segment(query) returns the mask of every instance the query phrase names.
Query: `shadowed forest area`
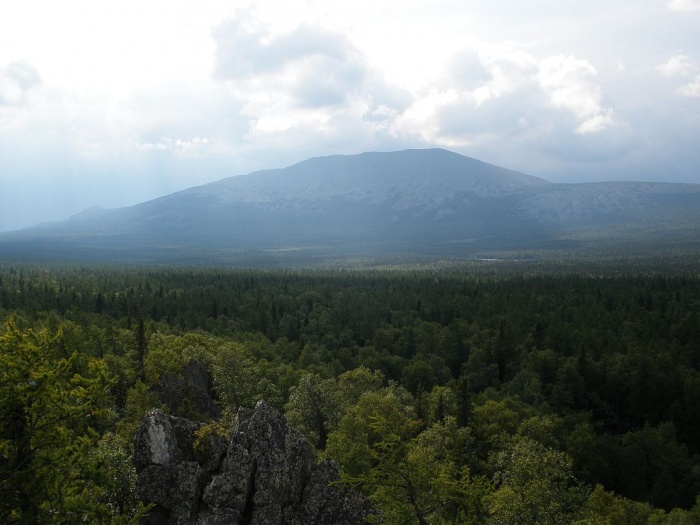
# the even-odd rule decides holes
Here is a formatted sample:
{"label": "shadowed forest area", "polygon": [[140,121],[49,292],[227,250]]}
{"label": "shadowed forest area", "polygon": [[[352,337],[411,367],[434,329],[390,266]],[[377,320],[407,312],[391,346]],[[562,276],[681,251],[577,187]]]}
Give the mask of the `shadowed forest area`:
{"label": "shadowed forest area", "polygon": [[319,457],[337,460],[343,480],[368,495],[386,523],[539,524],[700,524],[700,276],[688,270],[674,274],[626,273],[614,268],[591,271],[524,269],[485,263],[470,268],[398,270],[250,270],[89,267],[0,266],[0,523],[135,522],[144,510],[135,493],[136,474],[132,464],[133,436],[144,413],[154,407],[204,423],[199,446],[206,447],[206,435],[229,432],[237,410],[265,399],[311,440]]}

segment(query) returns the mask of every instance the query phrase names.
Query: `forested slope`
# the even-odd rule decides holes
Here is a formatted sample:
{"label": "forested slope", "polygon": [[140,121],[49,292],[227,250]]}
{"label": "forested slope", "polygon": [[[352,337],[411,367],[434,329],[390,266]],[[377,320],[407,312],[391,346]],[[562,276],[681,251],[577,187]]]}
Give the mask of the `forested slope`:
{"label": "forested slope", "polygon": [[263,399],[284,412],[291,424],[306,434],[321,455],[336,458],[346,481],[368,494],[388,523],[697,523],[700,519],[700,412],[700,280],[697,274],[671,276],[499,271],[487,267],[474,272],[400,271],[255,271],[15,267],[0,267],[0,382],[2,523],[70,521],[76,513],[93,522],[130,521],[140,512],[134,492],[131,441],[141,416],[152,407],[161,407],[171,414],[206,422],[200,445],[206,447],[206,436],[226,433],[237,408]]}

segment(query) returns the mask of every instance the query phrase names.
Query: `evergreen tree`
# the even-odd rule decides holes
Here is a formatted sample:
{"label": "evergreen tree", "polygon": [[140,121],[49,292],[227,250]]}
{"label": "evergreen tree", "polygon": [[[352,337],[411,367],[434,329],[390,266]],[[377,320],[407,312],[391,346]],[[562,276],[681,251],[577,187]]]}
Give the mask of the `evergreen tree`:
{"label": "evergreen tree", "polygon": [[0,480],[2,495],[0,502],[0,523],[63,523],[75,521],[75,516],[82,516],[81,520],[93,521],[108,511],[98,502],[99,492],[92,484],[100,475],[99,471],[91,469],[88,457],[99,437],[96,431],[105,415],[110,381],[103,361],[91,359],[82,364],[77,353],[63,359],[55,351],[60,348],[61,334],[52,335],[45,331],[21,330],[10,320],[4,324],[0,337]]}

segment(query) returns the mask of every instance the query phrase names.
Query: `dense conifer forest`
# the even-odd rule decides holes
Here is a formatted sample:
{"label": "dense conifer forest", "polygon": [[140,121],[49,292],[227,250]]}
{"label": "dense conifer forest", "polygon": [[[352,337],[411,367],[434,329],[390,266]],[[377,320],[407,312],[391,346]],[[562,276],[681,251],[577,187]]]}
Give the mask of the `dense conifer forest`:
{"label": "dense conifer forest", "polygon": [[133,436],[143,414],[152,407],[206,423],[202,435],[228,432],[238,408],[264,398],[310,439],[320,456],[335,458],[345,481],[369,496],[387,524],[700,524],[700,275],[689,271],[672,274],[594,270],[541,271],[486,263],[463,269],[369,270],[252,270],[84,267],[0,266],[0,523],[132,523],[144,511],[135,494],[135,472],[131,462]]}

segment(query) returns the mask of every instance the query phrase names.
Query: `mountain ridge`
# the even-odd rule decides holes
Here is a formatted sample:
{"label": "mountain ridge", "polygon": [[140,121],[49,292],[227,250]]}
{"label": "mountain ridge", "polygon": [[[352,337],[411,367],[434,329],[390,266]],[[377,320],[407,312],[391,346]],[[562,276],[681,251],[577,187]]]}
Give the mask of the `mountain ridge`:
{"label": "mountain ridge", "polygon": [[570,244],[595,247],[595,240],[634,242],[638,244],[668,237],[668,232],[691,243],[700,237],[700,185],[639,182],[555,183],[440,149],[425,149],[383,153],[379,152],[311,158],[288,167],[229,177],[128,207],[110,210],[93,207],[64,221],[0,235],[0,253],[57,249],[88,253],[107,259],[112,255],[162,261],[184,258],[205,261],[211,256],[220,261],[246,250],[276,251],[290,249],[343,253],[423,254],[430,256],[467,257],[484,250],[529,249]]}

